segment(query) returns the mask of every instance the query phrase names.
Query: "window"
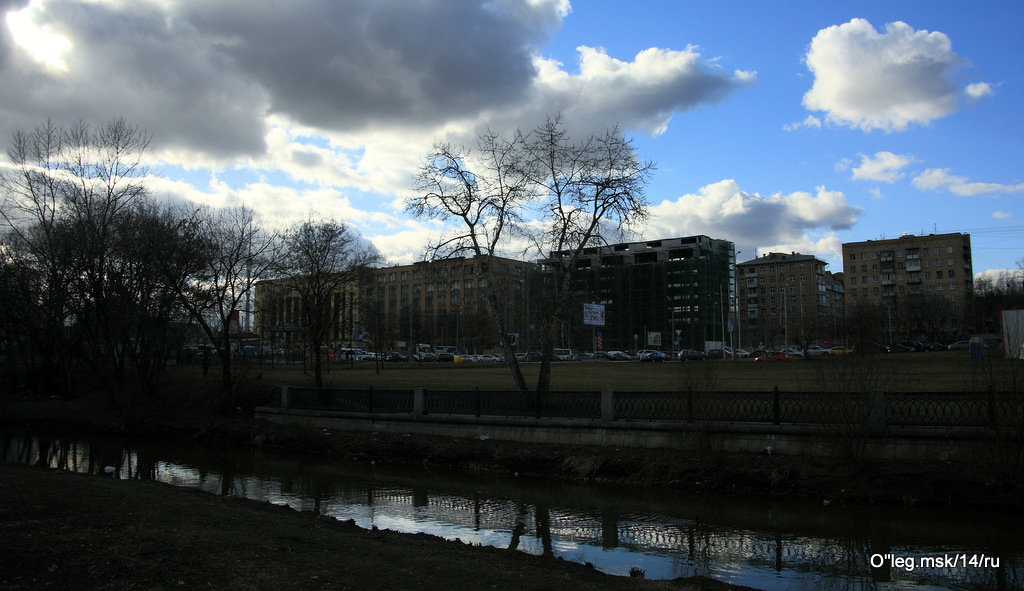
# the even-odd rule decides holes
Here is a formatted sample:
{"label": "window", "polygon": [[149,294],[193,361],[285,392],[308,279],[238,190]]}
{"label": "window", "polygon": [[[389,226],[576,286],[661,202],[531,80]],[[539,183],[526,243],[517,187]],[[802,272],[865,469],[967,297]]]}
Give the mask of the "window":
{"label": "window", "polygon": [[936,279],[942,279],[943,277],[943,272],[941,271],[936,271]]}
{"label": "window", "polygon": [[404,281],[408,281],[409,277],[409,272],[407,271],[402,271],[401,274],[401,280]]}
{"label": "window", "polygon": [[395,282],[397,279],[397,275],[395,272],[391,272],[388,276],[388,281],[391,282]]}

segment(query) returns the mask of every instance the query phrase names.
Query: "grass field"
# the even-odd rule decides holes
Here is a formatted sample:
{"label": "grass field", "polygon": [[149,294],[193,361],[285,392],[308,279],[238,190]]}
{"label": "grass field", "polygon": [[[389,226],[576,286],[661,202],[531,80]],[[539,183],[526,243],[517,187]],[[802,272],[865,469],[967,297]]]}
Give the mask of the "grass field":
{"label": "grass field", "polygon": [[[848,391],[877,388],[889,391],[983,391],[993,387],[998,390],[1017,391],[1024,385],[1024,364],[1000,359],[970,360],[964,352],[898,354],[760,363],[749,360],[727,360],[649,364],[633,362],[570,362],[554,364],[552,370],[552,390],[598,390],[611,387],[618,390],[677,391],[690,387],[704,391],[767,391],[776,387],[784,391]],[[502,364],[454,363],[388,363],[378,372],[372,362],[330,364],[324,375],[326,386],[339,388],[409,389],[419,387],[430,389],[469,389],[498,390],[515,389],[508,368]],[[265,365],[260,368],[246,365],[241,371],[243,383],[261,389],[283,385],[302,386],[312,384],[312,374],[300,365]],[[170,376],[191,379],[202,371],[196,366],[171,367]],[[528,383],[535,384],[539,363],[521,364]],[[216,370],[212,370],[206,380],[217,381]]]}

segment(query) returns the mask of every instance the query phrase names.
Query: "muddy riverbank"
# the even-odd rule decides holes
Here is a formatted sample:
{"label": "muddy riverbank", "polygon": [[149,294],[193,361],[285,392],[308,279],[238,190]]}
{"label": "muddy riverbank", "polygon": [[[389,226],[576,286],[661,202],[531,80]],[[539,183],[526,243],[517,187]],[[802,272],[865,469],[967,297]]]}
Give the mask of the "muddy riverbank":
{"label": "muddy riverbank", "polygon": [[227,590],[390,589],[490,589],[514,591],[570,588],[605,590],[628,589],[740,589],[702,578],[672,581],[650,581],[605,575],[584,565],[512,551],[451,542],[430,536],[361,529],[353,524],[265,503],[216,496],[148,481],[128,481],[35,468],[0,465],[0,587],[13,590],[64,589],[222,589]]}

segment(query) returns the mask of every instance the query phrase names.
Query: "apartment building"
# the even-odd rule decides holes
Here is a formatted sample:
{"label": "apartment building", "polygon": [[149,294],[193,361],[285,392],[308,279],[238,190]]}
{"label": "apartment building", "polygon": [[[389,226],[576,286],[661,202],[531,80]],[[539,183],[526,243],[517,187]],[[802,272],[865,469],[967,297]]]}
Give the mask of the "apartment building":
{"label": "apartment building", "polygon": [[796,253],[772,253],[736,264],[740,315],[743,325],[743,342],[749,346],[778,346],[835,340],[840,327],[843,308],[844,290],[842,278],[835,276],[826,269],[827,263],[812,255]]}
{"label": "apartment building", "polygon": [[582,325],[582,312],[565,319],[562,345],[589,351],[600,335],[600,348],[604,350],[662,349],[668,351],[691,348],[703,350],[706,341],[731,341],[730,329],[736,326],[729,321],[733,298],[733,268],[735,261],[735,248],[732,242],[701,235],[648,241],[623,243],[585,249],[576,261],[568,261],[569,252],[553,252],[541,265],[541,274],[556,268],[572,268],[574,296],[581,311],[583,303],[604,305],[606,323],[602,328]]}
{"label": "apartment building", "polygon": [[[303,307],[299,293],[290,279],[262,280],[254,286],[254,330],[273,350],[300,348],[304,346],[305,321]],[[350,278],[338,284],[328,298],[329,316],[335,319],[327,333],[328,345],[340,347],[354,347],[362,334],[360,285],[366,281],[366,274],[351,274]]]}
{"label": "apartment building", "polygon": [[920,235],[904,235],[895,239],[843,243],[843,254],[847,309],[869,306],[885,309],[888,321],[892,326],[893,338],[917,338],[940,339],[954,337],[966,326],[973,295],[973,273],[970,234],[957,233]]}
{"label": "apartment building", "polygon": [[510,333],[526,332],[526,279],[532,265],[525,262],[503,257],[478,257],[468,258],[458,257],[398,266],[372,269],[364,294],[370,308],[385,326],[376,328],[388,342],[388,349],[404,349],[416,343],[457,346],[461,352],[479,352],[492,350],[500,346],[497,324],[488,307],[489,282],[496,282],[498,314],[503,315]]}

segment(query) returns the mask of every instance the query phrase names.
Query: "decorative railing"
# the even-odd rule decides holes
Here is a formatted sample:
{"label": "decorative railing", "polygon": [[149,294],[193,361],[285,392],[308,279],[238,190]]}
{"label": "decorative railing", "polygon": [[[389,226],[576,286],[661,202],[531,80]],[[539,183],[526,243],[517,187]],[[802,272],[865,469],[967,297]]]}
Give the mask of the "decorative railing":
{"label": "decorative railing", "polygon": [[938,393],[930,392],[855,392],[847,393],[769,392],[734,392],[556,391],[543,393],[515,391],[439,390],[320,389],[296,387],[282,388],[282,409],[374,414],[401,414],[413,416],[452,416],[548,419],[594,419],[618,421],[734,422],[749,423],[936,427],[1012,427],[1024,430],[1024,394],[995,392]]}

